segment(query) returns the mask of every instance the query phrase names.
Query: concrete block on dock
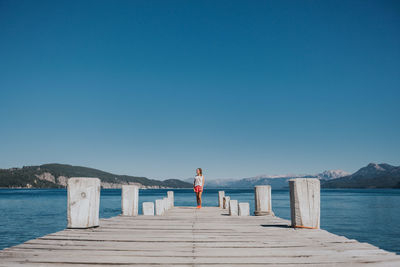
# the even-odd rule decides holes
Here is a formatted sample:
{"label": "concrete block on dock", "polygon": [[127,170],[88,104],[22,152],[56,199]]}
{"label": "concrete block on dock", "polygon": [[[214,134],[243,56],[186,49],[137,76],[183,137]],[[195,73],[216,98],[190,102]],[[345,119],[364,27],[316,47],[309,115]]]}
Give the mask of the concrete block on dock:
{"label": "concrete block on dock", "polygon": [[317,229],[320,228],[320,180],[313,178],[298,178],[289,180],[290,196],[291,219],[292,227],[305,228],[313,228]]}
{"label": "concrete block on dock", "polygon": [[249,216],[250,214],[250,208],[249,203],[245,202],[240,202],[239,205],[238,215],[241,216]]}
{"label": "concrete block on dock", "polygon": [[223,199],[223,208],[225,209],[229,209],[229,205],[230,197],[228,196],[224,196]]}
{"label": "concrete block on dock", "polygon": [[218,205],[221,209],[222,208],[224,207],[223,202],[223,197],[225,196],[225,192],[223,191],[218,191]]}
{"label": "concrete block on dock", "polygon": [[168,196],[169,208],[173,208],[174,206],[174,191],[168,191],[167,194]]}
{"label": "concrete block on dock", "polygon": [[144,202],[143,201],[142,206],[143,215],[154,216],[154,203],[152,202]]}
{"label": "concrete block on dock", "polygon": [[156,200],[155,201],[155,215],[159,216],[163,215],[163,201],[162,199],[158,199]]}
{"label": "concrete block on dock", "polygon": [[99,226],[99,216],[100,194],[100,179],[96,178],[77,177],[73,177],[68,179],[67,186],[67,218],[68,222],[67,227],[70,228],[87,228]]}
{"label": "concrete block on dock", "polygon": [[261,186],[255,186],[254,191],[255,189],[255,210],[254,215],[258,216],[273,215],[272,208],[271,189],[271,185],[263,185]]}
{"label": "concrete block on dock", "polygon": [[237,216],[238,214],[238,201],[236,200],[230,200],[229,203],[229,215],[232,216]]}
{"label": "concrete block on dock", "polygon": [[137,216],[138,214],[139,194],[139,187],[135,185],[122,185],[122,194],[121,201],[122,211],[122,215],[127,216]]}

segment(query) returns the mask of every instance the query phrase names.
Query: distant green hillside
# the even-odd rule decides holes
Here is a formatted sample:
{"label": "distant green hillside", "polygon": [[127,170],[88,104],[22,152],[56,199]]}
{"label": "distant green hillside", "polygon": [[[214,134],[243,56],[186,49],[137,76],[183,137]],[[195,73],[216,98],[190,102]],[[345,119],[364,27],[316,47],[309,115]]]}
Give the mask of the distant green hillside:
{"label": "distant green hillside", "polygon": [[48,188],[61,188],[65,187],[67,178],[72,177],[96,177],[100,179],[104,188],[110,188],[117,187],[121,184],[136,183],[142,185],[143,187],[164,188],[188,188],[192,187],[192,184],[176,179],[170,179],[163,181],[156,180],[143,177],[139,177],[124,175],[118,175],[91,168],[61,164],[45,164],[38,166],[25,166],[22,168],[0,169],[0,187],[7,188],[17,187]]}

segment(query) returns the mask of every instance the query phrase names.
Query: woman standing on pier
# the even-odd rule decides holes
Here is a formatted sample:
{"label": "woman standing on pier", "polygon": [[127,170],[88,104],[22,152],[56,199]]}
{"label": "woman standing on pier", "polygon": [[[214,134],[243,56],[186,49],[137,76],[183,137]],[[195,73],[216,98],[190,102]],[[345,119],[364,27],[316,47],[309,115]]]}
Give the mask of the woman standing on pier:
{"label": "woman standing on pier", "polygon": [[197,207],[199,209],[201,208],[201,204],[202,202],[201,198],[203,190],[204,184],[204,177],[202,173],[202,169],[201,168],[197,168],[196,171],[196,175],[194,179],[194,192],[196,193]]}

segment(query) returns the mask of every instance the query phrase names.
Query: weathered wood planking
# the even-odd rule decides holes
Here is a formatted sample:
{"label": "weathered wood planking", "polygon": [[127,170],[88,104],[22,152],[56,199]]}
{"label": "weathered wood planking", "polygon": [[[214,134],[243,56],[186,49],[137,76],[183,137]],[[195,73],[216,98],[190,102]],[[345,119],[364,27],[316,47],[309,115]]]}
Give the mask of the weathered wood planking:
{"label": "weathered wood planking", "polygon": [[0,251],[0,266],[113,266],[117,265],[132,266],[265,266],[297,266],[301,265],[314,266],[355,266],[368,264],[372,266],[400,266],[400,256],[386,251],[366,243],[362,243],[332,234],[324,230],[296,229],[288,227],[290,222],[274,216],[258,216],[236,217],[227,216],[229,212],[218,207],[204,207],[200,210],[190,207],[176,207],[167,211],[164,216],[143,216],[129,217],[121,216],[100,220],[100,227],[89,229],[68,229],[41,237]]}

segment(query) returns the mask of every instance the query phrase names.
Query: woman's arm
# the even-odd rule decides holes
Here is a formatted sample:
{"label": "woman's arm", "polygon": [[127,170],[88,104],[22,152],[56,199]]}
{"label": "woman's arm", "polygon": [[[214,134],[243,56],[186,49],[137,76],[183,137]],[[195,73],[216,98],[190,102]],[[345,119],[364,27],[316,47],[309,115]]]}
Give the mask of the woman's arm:
{"label": "woman's arm", "polygon": [[202,184],[203,189],[204,187],[205,179],[203,175]]}

